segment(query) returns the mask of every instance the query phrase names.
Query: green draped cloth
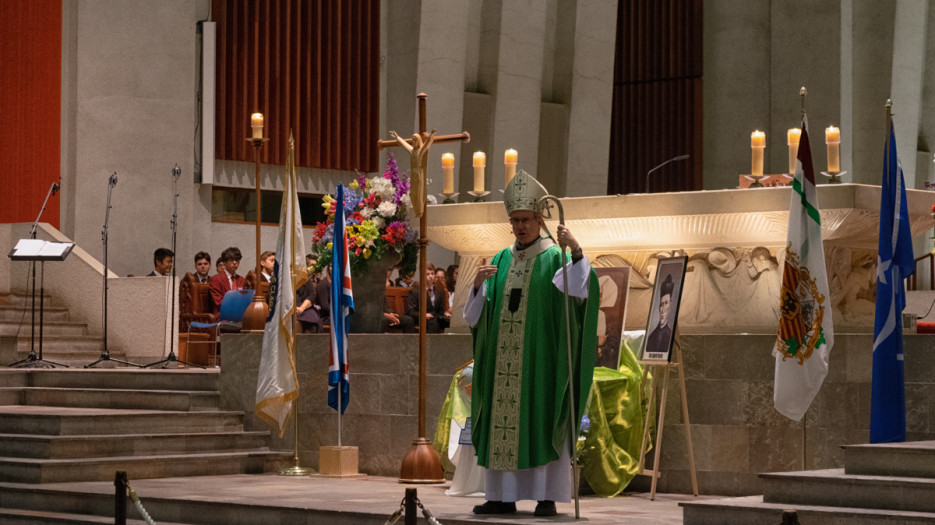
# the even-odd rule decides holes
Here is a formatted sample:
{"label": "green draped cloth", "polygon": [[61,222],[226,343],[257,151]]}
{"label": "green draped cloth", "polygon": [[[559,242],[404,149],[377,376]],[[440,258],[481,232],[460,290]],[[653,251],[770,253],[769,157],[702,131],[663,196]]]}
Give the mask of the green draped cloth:
{"label": "green draped cloth", "polygon": [[[522,251],[501,250],[490,263],[498,267],[498,273],[486,281],[486,300],[479,320],[473,328],[475,361],[471,411],[472,421],[472,439],[480,465],[492,469],[509,471],[537,467],[558,459],[560,450],[569,440],[571,433],[568,394],[568,363],[564,293],[556,288],[551,279],[561,267],[561,251],[550,239],[540,239],[536,244]],[[599,288],[593,269],[589,280],[589,299],[569,297],[573,362],[573,372],[577,419],[583,414],[592,380],[597,345],[596,334]]]}
{"label": "green draped cloth", "polygon": [[584,439],[578,441],[579,459],[582,475],[596,495],[612,497],[620,493],[636,475],[649,395],[652,385],[650,376],[642,396],[640,387],[643,370],[626,340],[621,346],[620,366],[617,371],[603,367],[594,368],[594,379],[587,411],[590,425]]}
{"label": "green draped cloth", "polygon": [[471,411],[471,399],[463,394],[462,377],[464,367],[454,374],[436,424],[436,428],[433,440],[434,447],[440,454],[445,472],[454,472],[455,468],[448,457],[450,430],[452,420],[456,421],[463,429]]}

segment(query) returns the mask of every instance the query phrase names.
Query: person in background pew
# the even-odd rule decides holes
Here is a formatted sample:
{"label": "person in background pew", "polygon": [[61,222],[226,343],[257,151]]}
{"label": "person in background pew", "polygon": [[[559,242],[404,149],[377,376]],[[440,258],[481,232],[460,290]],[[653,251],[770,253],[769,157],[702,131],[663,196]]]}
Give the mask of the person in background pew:
{"label": "person in background pew", "polygon": [[[447,298],[442,290],[435,287],[435,266],[428,263],[424,277],[426,285],[426,333],[442,333],[450,324],[450,315],[447,311]],[[419,320],[420,299],[416,284],[414,284],[408,298],[408,305],[406,314],[415,320]]]}
{"label": "person in background pew", "polygon": [[224,273],[224,261],[219,257],[217,261],[216,262],[216,274],[220,274]]}
{"label": "person in background pew", "polygon": [[217,314],[220,310],[220,305],[224,295],[227,291],[243,289],[244,281],[244,277],[237,274],[242,255],[238,247],[229,247],[222,252],[220,259],[224,264],[223,272],[217,274],[211,277],[209,282],[213,301],[215,306],[214,313]]}
{"label": "person in background pew", "polygon": [[171,276],[171,273],[174,260],[174,253],[170,250],[166,248],[157,248],[154,253],[154,270],[147,276]]}
{"label": "person in background pew", "polygon": [[449,313],[453,305],[453,299],[456,287],[459,265],[452,264],[447,268],[446,273],[446,287],[449,293]]}
{"label": "person in background pew", "polygon": [[262,278],[262,282],[270,282],[275,266],[275,252],[270,251],[266,251],[260,254],[260,265]]}
{"label": "person in background pew", "polygon": [[442,327],[442,331],[450,327],[451,305],[451,298],[453,294],[448,290],[445,270],[439,267],[436,270],[434,278],[434,286],[436,290],[440,290],[443,298],[443,302],[445,310],[445,318],[439,320],[439,322]]}
{"label": "person in background pew", "polygon": [[322,331],[321,302],[318,293],[329,293],[331,290],[321,290],[316,282],[309,278],[296,292],[296,319],[299,321],[302,328],[302,333],[318,333]]}
{"label": "person in background pew", "polygon": [[194,257],[195,269],[194,277],[196,282],[207,284],[209,281],[210,277],[209,273],[210,269],[211,258],[209,254],[203,251],[199,251]]}

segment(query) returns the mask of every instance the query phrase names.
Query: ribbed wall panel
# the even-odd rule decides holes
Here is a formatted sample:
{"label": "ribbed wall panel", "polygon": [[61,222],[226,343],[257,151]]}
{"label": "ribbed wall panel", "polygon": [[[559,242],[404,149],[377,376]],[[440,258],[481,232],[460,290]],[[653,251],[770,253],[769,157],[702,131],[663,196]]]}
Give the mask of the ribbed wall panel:
{"label": "ribbed wall panel", "polygon": [[337,0],[213,0],[213,12],[218,23],[217,106],[217,159],[253,161],[252,147],[244,140],[251,134],[250,115],[256,111],[264,114],[266,127],[265,134],[269,139],[261,161],[274,164],[285,164],[290,128],[296,138],[296,166],[345,170],[376,171],[378,156],[376,147],[379,112],[379,0],[359,0],[344,2]]}
{"label": "ribbed wall panel", "polygon": [[608,194],[647,192],[646,175],[649,170],[673,157],[689,153],[690,159],[669,164],[651,175],[648,187],[651,192],[701,190],[702,183],[702,0],[660,0],[649,2],[638,0],[621,0],[619,4],[613,97],[613,106]]}

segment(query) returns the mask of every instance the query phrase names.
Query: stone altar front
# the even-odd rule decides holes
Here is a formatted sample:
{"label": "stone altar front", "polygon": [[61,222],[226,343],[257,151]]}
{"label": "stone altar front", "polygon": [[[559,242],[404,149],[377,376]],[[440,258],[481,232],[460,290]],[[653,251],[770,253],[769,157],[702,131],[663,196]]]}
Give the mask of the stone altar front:
{"label": "stone altar front", "polygon": [[[682,252],[690,258],[679,316],[679,325],[685,333],[774,333],[778,320],[780,269],[785,250],[791,187],[781,187],[569,198],[562,199],[566,222],[595,266],[628,266],[632,267],[625,329],[645,329],[657,259]],[[881,191],[879,186],[845,184],[818,186],[824,244],[835,326],[841,331],[862,332],[872,331],[875,290],[876,251]],[[461,255],[460,279],[455,291],[452,331],[467,331],[460,314],[478,264],[513,241],[502,202],[430,205],[428,216],[428,239]],[[913,238],[935,226],[931,209],[935,194],[921,190],[906,190]],[[547,226],[554,232],[557,221],[547,220]]]}

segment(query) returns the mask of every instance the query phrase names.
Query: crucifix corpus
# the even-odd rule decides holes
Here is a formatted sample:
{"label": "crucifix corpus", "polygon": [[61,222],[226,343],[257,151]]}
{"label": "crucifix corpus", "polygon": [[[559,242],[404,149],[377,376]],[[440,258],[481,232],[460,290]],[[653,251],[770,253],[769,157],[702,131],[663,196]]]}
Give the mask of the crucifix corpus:
{"label": "crucifix corpus", "polygon": [[403,139],[394,131],[390,131],[393,140],[379,140],[377,144],[380,150],[395,147],[404,147],[410,154],[410,195],[413,208],[420,220],[419,237],[419,291],[420,295],[419,322],[419,377],[418,438],[413,441],[412,446],[403,459],[399,481],[405,483],[444,483],[445,479],[439,454],[434,449],[431,441],[425,437],[426,357],[426,285],[425,281],[427,240],[426,235],[427,222],[426,217],[427,183],[426,176],[428,152],[433,143],[456,142],[470,142],[470,136],[467,131],[457,134],[436,136],[436,129],[428,133],[426,125],[426,93],[418,93],[419,131],[409,139]]}

